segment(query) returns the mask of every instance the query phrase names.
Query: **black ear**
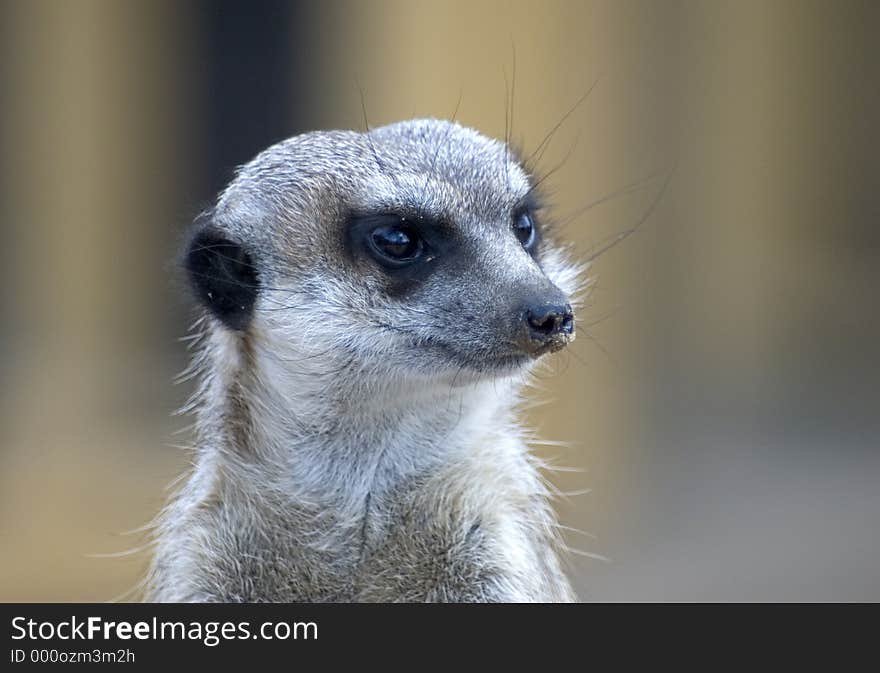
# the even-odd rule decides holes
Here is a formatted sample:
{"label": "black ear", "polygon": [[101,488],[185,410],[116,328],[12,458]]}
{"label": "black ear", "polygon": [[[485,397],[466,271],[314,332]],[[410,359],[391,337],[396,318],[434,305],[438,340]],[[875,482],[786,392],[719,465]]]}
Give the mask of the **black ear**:
{"label": "black ear", "polygon": [[252,258],[242,246],[208,227],[197,231],[190,242],[185,259],[185,266],[196,295],[215,317],[232,330],[243,331],[250,325],[259,284],[259,280]]}

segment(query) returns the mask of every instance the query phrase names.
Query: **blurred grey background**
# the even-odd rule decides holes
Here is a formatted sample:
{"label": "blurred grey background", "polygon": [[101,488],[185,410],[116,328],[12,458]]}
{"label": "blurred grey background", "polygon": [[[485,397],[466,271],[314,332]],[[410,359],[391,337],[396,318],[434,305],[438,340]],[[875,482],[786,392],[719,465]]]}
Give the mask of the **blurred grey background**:
{"label": "blurred grey background", "polygon": [[601,257],[592,269],[599,280],[572,351],[558,355],[530,418],[546,438],[563,444],[536,449],[559,463],[583,470],[554,473],[553,482],[573,495],[557,503],[561,515],[570,547],[611,561],[572,553],[571,572],[583,600],[880,600],[880,356],[880,149],[876,129],[880,114],[880,9],[873,2],[228,2],[0,0],[0,549],[0,601],[111,600],[134,586],[148,560],[141,533],[123,534],[148,522],[164,501],[166,485],[186,467],[184,420],[170,416],[189,391],[170,382],[187,360],[181,342],[192,314],[172,273],[177,242],[186,225],[211,200],[237,166],[277,139],[315,128],[363,128],[360,92],[372,126],[412,116],[450,117],[460,97],[459,120],[490,135],[504,136],[506,84],[515,81],[512,137],[529,152],[598,79],[597,87],[555,133],[541,164],[549,177],[556,212],[581,257],[639,220],[657,195],[657,179],[620,194],[620,188],[678,165],[668,190],[640,231]]}

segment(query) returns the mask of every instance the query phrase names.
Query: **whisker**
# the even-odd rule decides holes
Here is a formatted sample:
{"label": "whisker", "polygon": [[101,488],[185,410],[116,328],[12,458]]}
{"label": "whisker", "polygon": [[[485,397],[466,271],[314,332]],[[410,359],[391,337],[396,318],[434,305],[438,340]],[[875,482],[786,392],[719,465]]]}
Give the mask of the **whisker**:
{"label": "whisker", "polygon": [[637,231],[653,213],[665,193],[676,168],[674,166],[667,174],[662,185],[649,206],[634,226],[605,240],[600,246],[589,255],[585,261],[587,263],[592,262]]}
{"label": "whisker", "polygon": [[423,190],[425,190],[430,179],[434,177],[434,173],[436,165],[441,149],[444,148],[455,126],[455,124],[463,96],[463,89],[460,89],[459,96],[450,121],[452,122],[447,129],[443,138],[435,150],[430,167],[422,186]]}
{"label": "whisker", "polygon": [[565,122],[589,96],[601,79],[597,77],[589,88],[563,116],[555,126],[549,131],[541,142],[537,147],[522,163],[527,166],[532,164],[535,157],[540,151],[541,155],[537,159],[538,163],[550,141],[555,134]]}
{"label": "whisker", "polygon": [[637,191],[642,187],[652,182],[661,177],[662,173],[655,173],[644,178],[626,185],[606,195],[581,206],[564,218],[560,223],[561,228],[567,226],[586,212],[602,204],[632,193]]}
{"label": "whisker", "polygon": [[387,177],[399,188],[399,185],[395,175],[387,170],[380,158],[371,137],[372,130],[368,121],[366,108],[364,91],[359,82],[358,87],[360,96],[360,100],[363,120],[365,128],[364,134],[378,169]]}
{"label": "whisker", "polygon": [[609,563],[613,562],[611,558],[598,554],[570,547],[566,545],[562,545],[563,550],[569,553],[599,561]]}

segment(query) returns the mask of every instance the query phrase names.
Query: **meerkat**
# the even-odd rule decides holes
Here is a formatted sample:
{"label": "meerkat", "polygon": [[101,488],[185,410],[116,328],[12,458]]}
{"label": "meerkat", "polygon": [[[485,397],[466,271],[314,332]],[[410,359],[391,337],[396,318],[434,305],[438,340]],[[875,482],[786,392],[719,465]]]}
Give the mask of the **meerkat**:
{"label": "meerkat", "polygon": [[158,520],[147,598],[154,601],[288,602],[361,601],[404,602],[559,602],[576,600],[559,558],[556,522],[538,460],[531,455],[515,409],[528,374],[540,357],[563,348],[576,336],[572,300],[583,272],[548,232],[536,192],[537,183],[507,145],[454,122],[415,119],[366,131],[309,132],[275,144],[239,170],[212,210],[197,219],[183,256],[183,266],[203,314],[192,371],[200,381],[190,407],[197,419],[193,470]]}

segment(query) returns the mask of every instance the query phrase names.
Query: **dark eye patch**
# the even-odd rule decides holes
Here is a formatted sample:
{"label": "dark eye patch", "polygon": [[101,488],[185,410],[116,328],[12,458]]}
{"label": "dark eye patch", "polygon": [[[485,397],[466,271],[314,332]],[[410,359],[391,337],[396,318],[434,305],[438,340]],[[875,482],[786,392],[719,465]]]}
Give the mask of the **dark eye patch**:
{"label": "dark eye patch", "polygon": [[416,288],[437,268],[455,257],[458,247],[451,225],[417,214],[371,213],[350,215],[346,229],[346,247],[353,260],[368,264],[380,271],[385,278],[385,289],[388,294],[398,296],[406,294]]}

